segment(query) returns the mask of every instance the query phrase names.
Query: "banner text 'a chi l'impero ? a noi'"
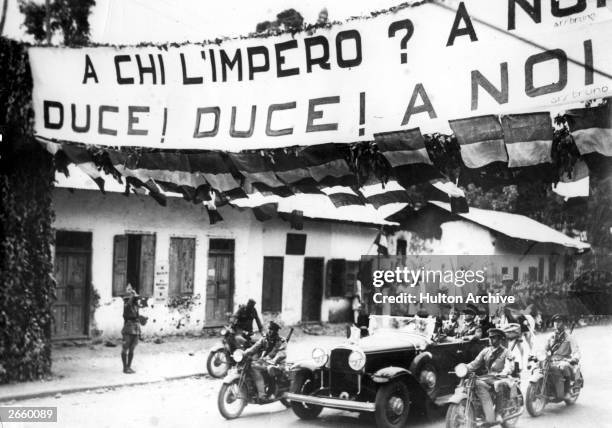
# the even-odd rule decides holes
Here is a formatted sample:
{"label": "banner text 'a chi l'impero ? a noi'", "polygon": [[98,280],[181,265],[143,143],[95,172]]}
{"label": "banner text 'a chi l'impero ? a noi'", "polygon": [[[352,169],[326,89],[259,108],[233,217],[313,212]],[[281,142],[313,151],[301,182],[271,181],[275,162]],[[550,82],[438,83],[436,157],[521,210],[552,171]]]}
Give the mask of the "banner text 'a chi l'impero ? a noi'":
{"label": "banner text 'a chi l'impero ? a noi'", "polygon": [[612,37],[612,11],[606,0],[572,1],[467,0],[463,1],[433,1],[368,18],[352,20],[310,33],[286,34],[264,38],[231,39],[218,44],[189,44],[172,47],[114,47],[62,48],[34,47],[29,49],[34,85],[35,132],[40,137],[91,144],[186,149],[238,150],[368,140],[376,133],[421,127],[422,132],[447,132],[449,120],[482,115],[539,111],[607,95],[612,84],[612,52],[608,45]]}

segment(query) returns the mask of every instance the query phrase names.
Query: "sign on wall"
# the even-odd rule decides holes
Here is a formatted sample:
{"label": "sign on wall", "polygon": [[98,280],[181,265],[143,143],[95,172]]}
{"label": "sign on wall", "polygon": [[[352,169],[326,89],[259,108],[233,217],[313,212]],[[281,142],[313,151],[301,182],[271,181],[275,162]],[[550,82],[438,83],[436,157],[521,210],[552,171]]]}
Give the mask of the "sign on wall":
{"label": "sign on wall", "polygon": [[168,295],[169,277],[168,261],[161,261],[163,262],[158,262],[155,270],[154,283],[154,298],[157,300],[166,300]]}
{"label": "sign on wall", "polygon": [[486,114],[517,113],[546,110],[610,94],[612,85],[612,11],[606,0],[470,0],[466,1],[432,1],[367,18],[355,19],[313,32],[229,40],[219,43],[161,47],[93,47],[80,49],[33,47],[29,51],[34,83],[35,131],[41,137],[93,144],[166,148],[237,150],[368,140],[376,133],[421,127],[422,132],[451,132],[447,121]]}

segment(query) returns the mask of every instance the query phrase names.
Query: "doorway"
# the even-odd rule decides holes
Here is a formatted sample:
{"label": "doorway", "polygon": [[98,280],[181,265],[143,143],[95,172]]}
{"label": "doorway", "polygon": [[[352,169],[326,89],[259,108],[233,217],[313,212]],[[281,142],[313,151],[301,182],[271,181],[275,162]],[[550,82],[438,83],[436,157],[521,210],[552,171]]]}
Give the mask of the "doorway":
{"label": "doorway", "polygon": [[89,325],[89,307],[87,303],[90,297],[91,233],[82,232],[56,231],[56,250],[54,268],[56,283],[56,300],[52,306],[53,321],[52,328],[52,339],[78,338],[87,337]]}
{"label": "doorway", "polygon": [[228,317],[228,313],[232,312],[233,306],[234,280],[234,239],[210,239],[209,248],[207,274],[206,303],[206,326],[209,327],[222,325],[227,322]]}
{"label": "doorway", "polygon": [[324,258],[310,258],[308,257],[304,259],[304,269],[302,293],[302,321],[306,322],[311,321],[321,321],[321,309],[323,289],[323,280]]}

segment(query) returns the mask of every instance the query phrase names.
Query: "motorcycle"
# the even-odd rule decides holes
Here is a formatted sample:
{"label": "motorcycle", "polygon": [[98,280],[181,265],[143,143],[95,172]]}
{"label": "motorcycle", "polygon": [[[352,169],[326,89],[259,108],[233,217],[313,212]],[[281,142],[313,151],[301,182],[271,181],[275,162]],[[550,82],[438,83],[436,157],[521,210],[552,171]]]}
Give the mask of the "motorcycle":
{"label": "motorcycle", "polygon": [[212,348],[209,353],[206,364],[208,373],[214,378],[222,378],[226,376],[230,368],[235,366],[236,362],[232,357],[233,353],[238,349],[245,349],[253,345],[251,337],[245,331],[241,334],[237,334],[234,326],[228,325],[222,329],[220,333],[223,338],[221,343],[219,343]]}
{"label": "motorcycle", "polygon": [[[478,376],[474,373],[469,371],[467,365],[462,363],[456,366],[454,372],[461,380],[455,391],[454,395],[449,399],[450,404],[446,416],[446,428],[472,428],[484,426],[500,425],[504,428],[514,427],[523,411],[523,398],[520,388],[520,379],[516,377],[488,375]],[[476,379],[493,378],[500,381],[498,386],[492,389],[492,397],[496,416],[502,419],[494,423],[486,423],[483,409],[479,398],[476,393]]]}
{"label": "motorcycle", "polygon": [[[526,407],[528,412],[532,417],[536,417],[542,414],[547,403],[558,403],[564,401],[568,406],[575,403],[584,385],[584,381],[578,363],[571,365],[574,372],[574,383],[570,384],[569,380],[562,378],[561,380],[564,384],[563,392],[558,396],[554,378],[550,374],[552,363],[552,353],[543,351],[536,356],[530,356],[528,369],[531,373],[529,380],[529,384],[526,393]],[[569,393],[569,398],[564,397]]]}
{"label": "motorcycle", "polygon": [[284,399],[284,394],[290,390],[290,380],[289,375],[290,367],[282,368],[277,365],[271,366],[273,374],[264,374],[266,389],[266,398],[262,400],[259,397],[257,388],[254,380],[251,374],[251,367],[253,362],[253,358],[245,354],[244,350],[238,349],[232,355],[233,360],[237,362],[236,367],[230,369],[228,375],[224,378],[223,383],[218,396],[218,408],[221,414],[224,418],[229,420],[237,418],[241,415],[247,404],[256,404],[261,405],[280,401],[285,407],[289,408],[291,404],[288,400]]}

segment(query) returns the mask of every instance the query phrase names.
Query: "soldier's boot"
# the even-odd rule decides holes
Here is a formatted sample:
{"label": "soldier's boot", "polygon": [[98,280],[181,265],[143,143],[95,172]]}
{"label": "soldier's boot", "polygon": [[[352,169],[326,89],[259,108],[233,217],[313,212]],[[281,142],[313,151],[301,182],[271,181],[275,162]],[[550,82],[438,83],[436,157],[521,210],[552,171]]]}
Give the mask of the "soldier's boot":
{"label": "soldier's boot", "polygon": [[124,373],[128,373],[127,353],[121,353],[121,357],[123,366],[123,371]]}
{"label": "soldier's boot", "polygon": [[133,352],[129,352],[127,356],[127,368],[125,372],[125,373],[132,374],[136,372],[131,368],[131,366],[132,360],[134,355]]}

